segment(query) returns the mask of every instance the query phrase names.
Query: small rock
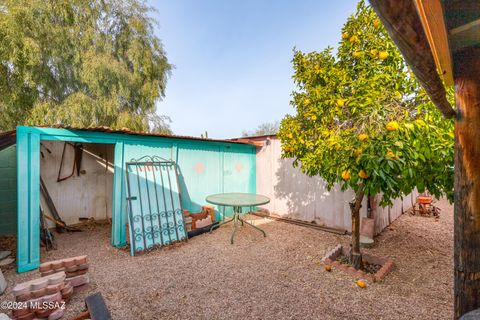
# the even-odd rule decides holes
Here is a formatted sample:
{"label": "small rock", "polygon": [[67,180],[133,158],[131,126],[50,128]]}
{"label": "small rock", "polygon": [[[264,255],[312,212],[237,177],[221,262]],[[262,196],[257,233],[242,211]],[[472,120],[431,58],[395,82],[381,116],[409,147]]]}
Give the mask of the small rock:
{"label": "small rock", "polygon": [[[0,271],[0,294],[4,294],[3,293],[5,290],[7,286],[7,283],[5,279],[1,270]],[[0,316],[0,320],[2,319]]]}
{"label": "small rock", "polygon": [[7,315],[3,313],[0,313],[0,320],[11,320],[11,318]]}
{"label": "small rock", "polygon": [[5,258],[1,260],[0,261],[0,266],[6,266],[14,262],[15,260],[14,258],[10,257],[6,258]]}
{"label": "small rock", "polygon": [[476,309],[476,310],[471,311],[463,315],[460,319],[461,320],[472,320],[479,319],[480,317],[480,309]]}
{"label": "small rock", "polygon": [[0,260],[2,260],[11,255],[11,251],[0,251]]}

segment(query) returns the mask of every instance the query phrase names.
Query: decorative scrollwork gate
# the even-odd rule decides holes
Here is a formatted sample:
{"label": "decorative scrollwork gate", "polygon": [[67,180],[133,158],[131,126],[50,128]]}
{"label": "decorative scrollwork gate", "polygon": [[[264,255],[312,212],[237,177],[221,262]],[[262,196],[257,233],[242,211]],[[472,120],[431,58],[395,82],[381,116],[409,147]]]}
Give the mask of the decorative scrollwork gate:
{"label": "decorative scrollwork gate", "polygon": [[131,254],[158,246],[168,245],[174,242],[187,239],[187,235],[181,202],[181,197],[176,163],[156,156],[146,156],[126,163],[128,217],[130,237]]}

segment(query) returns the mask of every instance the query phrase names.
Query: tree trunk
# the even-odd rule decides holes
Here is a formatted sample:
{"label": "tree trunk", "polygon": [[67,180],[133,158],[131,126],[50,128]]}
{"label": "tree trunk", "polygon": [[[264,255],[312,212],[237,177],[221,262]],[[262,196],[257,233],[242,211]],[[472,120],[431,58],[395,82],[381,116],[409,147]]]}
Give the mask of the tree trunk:
{"label": "tree trunk", "polygon": [[355,269],[360,269],[362,261],[362,258],[360,250],[360,212],[364,195],[364,187],[362,183],[356,193],[354,200],[350,202],[350,206],[352,218],[352,239],[350,257],[350,261],[352,265]]}
{"label": "tree trunk", "polygon": [[454,59],[455,97],[459,116],[455,125],[455,185],[454,228],[454,271],[455,319],[469,311],[480,308],[480,75],[480,49],[469,49],[455,55]]}

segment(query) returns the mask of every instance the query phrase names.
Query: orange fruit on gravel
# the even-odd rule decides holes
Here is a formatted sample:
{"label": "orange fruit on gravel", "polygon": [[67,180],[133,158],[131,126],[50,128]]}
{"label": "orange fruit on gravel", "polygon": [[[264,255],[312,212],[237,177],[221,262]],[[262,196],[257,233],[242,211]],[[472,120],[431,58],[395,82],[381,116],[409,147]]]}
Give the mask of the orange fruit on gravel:
{"label": "orange fruit on gravel", "polygon": [[366,286],[366,282],[362,280],[358,280],[354,283],[356,283],[358,287],[363,288],[367,287]]}
{"label": "orange fruit on gravel", "polygon": [[325,271],[330,272],[332,271],[332,267],[329,265],[325,265],[324,269],[325,267]]}

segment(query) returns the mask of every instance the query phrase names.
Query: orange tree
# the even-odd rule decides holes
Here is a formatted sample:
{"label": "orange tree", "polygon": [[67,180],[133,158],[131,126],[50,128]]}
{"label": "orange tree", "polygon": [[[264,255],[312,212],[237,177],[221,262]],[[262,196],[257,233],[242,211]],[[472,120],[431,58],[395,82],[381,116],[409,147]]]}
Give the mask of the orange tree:
{"label": "orange tree", "polygon": [[343,190],[350,188],[355,191],[355,198],[350,204],[352,216],[352,248],[350,258],[352,264],[358,269],[362,263],[359,244],[360,208],[364,196],[382,194],[381,206],[387,206],[393,199],[409,194],[416,186],[421,193],[427,190],[436,196],[446,195],[451,199],[453,195],[453,122],[445,120],[429,100],[411,72],[372,9],[361,0],[357,7],[357,12],[348,19],[343,28],[337,53],[330,47],[321,52],[303,53],[295,50],[293,59],[294,71],[293,78],[297,86],[291,103],[296,111],[294,115],[288,115],[282,120],[279,136],[282,142],[283,157],[294,158],[294,166],[300,165],[303,172],[311,176],[322,176],[330,189],[337,183],[341,184]]}

